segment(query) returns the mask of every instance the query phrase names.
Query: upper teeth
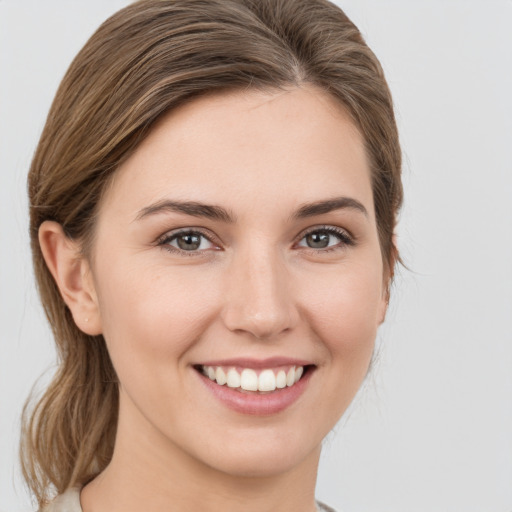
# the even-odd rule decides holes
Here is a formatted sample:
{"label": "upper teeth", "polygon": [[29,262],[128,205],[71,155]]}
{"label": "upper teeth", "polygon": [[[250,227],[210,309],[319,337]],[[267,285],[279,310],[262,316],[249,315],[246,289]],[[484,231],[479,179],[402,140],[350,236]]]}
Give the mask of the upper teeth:
{"label": "upper teeth", "polygon": [[258,375],[256,371],[250,368],[243,368],[240,373],[235,367],[228,368],[208,366],[202,366],[203,373],[211,380],[215,381],[220,385],[226,384],[231,388],[239,388],[249,391],[273,391],[277,388],[282,388],[289,387],[296,383],[301,378],[304,368],[301,366],[296,367],[294,366],[290,367],[287,372],[283,369],[276,370],[268,369],[263,369]]}

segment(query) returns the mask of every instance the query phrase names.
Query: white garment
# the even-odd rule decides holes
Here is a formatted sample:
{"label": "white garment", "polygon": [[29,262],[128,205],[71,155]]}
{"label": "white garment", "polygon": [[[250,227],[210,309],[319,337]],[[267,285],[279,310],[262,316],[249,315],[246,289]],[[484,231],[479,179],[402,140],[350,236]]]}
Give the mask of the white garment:
{"label": "white garment", "polygon": [[56,497],[53,501],[43,508],[41,512],[83,512],[80,503],[80,487],[75,487],[69,489],[62,494]]}

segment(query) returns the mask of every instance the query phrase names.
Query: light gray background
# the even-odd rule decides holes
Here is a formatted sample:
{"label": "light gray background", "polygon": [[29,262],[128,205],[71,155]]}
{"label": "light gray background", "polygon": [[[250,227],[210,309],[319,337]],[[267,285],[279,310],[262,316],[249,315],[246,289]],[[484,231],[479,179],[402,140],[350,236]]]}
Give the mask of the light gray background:
{"label": "light gray background", "polygon": [[[412,272],[403,270],[397,278],[389,318],[380,333],[381,362],[352,411],[326,443],[319,476],[318,497],[346,512],[512,512],[512,2],[508,0],[338,0],[340,5],[360,28],[384,66],[395,99],[405,158],[404,175],[406,199],[399,228],[399,247]],[[121,0],[0,0],[0,328],[0,510],[12,512],[34,510],[18,473],[16,458],[21,406],[37,376],[50,373],[54,358],[51,338],[34,289],[27,235],[26,173],[48,109],[59,82],[69,62],[100,22],[128,2]]]}

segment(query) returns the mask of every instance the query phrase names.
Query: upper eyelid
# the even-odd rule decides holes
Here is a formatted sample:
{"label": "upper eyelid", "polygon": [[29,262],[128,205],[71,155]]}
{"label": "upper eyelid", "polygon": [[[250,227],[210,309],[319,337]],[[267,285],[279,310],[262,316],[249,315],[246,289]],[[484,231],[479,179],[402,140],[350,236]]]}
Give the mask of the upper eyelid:
{"label": "upper eyelid", "polygon": [[326,225],[316,225],[305,229],[302,233],[306,234],[310,232],[326,230],[348,232],[346,229],[338,226],[325,224]]}
{"label": "upper eyelid", "polygon": [[328,231],[333,233],[344,234],[351,239],[355,241],[355,237],[348,229],[333,225],[315,225],[317,226],[312,226],[304,230],[298,235],[296,240],[299,241],[305,236],[311,233],[318,231]]}
{"label": "upper eyelid", "polygon": [[[307,252],[312,252],[315,254],[325,254],[330,253],[333,251],[345,250],[357,245],[357,239],[348,230],[338,226],[328,225],[318,226],[306,229],[301,234],[294,243],[294,246],[299,248]],[[325,231],[332,235],[337,236],[338,240],[338,243],[332,246],[328,246],[323,248],[314,248],[298,244],[308,235],[319,231]]]}
{"label": "upper eyelid", "polygon": [[[205,257],[213,250],[222,250],[222,244],[216,241],[216,237],[205,234],[201,228],[176,228],[178,229],[168,231],[158,238],[155,242],[155,246],[159,248],[183,257],[183,256],[192,257]],[[208,242],[214,246],[213,248],[187,251],[178,247],[174,247],[171,242],[181,235],[192,234],[198,234],[205,238]]]}
{"label": "upper eyelid", "polygon": [[156,243],[162,243],[171,238],[184,234],[195,233],[199,234],[207,239],[212,243],[220,243],[220,239],[210,231],[203,228],[197,227],[187,227],[185,228],[179,228],[172,230],[167,231],[161,235],[157,238]]}

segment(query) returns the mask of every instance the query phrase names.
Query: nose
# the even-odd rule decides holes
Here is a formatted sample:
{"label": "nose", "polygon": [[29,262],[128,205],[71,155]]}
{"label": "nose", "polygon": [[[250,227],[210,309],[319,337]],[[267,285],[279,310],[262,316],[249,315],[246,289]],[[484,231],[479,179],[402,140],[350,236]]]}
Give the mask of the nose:
{"label": "nose", "polygon": [[223,322],[230,331],[241,333],[247,333],[258,339],[271,339],[293,329],[296,325],[300,317],[294,298],[293,289],[293,283],[285,264],[279,256],[269,251],[250,251],[236,256],[228,272],[224,305],[222,315]]}

